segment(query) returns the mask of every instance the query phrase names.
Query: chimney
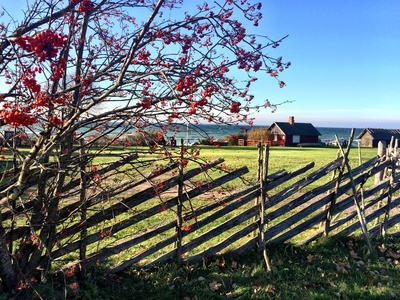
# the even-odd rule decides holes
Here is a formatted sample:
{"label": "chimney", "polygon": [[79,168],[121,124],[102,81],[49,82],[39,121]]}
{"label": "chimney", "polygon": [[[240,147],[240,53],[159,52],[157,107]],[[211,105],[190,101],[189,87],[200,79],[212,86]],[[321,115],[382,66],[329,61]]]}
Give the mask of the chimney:
{"label": "chimney", "polygon": [[290,116],[288,122],[291,126],[292,125],[294,124],[294,116]]}

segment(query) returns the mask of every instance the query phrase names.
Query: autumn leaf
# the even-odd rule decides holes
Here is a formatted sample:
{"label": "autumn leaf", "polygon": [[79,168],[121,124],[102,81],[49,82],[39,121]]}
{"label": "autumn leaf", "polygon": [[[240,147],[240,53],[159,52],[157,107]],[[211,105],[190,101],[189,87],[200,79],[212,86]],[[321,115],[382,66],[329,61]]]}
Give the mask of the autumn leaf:
{"label": "autumn leaf", "polygon": [[261,281],[259,280],[255,280],[252,284],[252,290],[255,292],[259,290],[260,290],[261,286]]}
{"label": "autumn leaf", "polygon": [[218,266],[219,267],[223,267],[221,268],[225,267],[225,261],[222,257],[221,261],[220,259],[216,259],[216,262],[215,260],[214,265]]}
{"label": "autumn leaf", "polygon": [[378,246],[379,250],[383,253],[386,252],[387,249],[385,245],[383,244],[380,246]]}
{"label": "autumn leaf", "polygon": [[388,249],[386,253],[386,256],[391,258],[398,259],[400,258],[400,254],[399,251],[394,252],[392,249]]}
{"label": "autumn leaf", "polygon": [[267,285],[266,289],[265,287],[265,292],[268,293],[274,293],[274,289],[272,285],[268,284],[270,285]]}
{"label": "autumn leaf", "polygon": [[346,243],[346,244],[348,248],[352,249],[354,245],[352,240],[351,240]]}
{"label": "autumn leaf", "polygon": [[358,255],[353,249],[352,251],[351,249],[350,254],[354,259],[358,259],[361,257],[358,257]]}
{"label": "autumn leaf", "polygon": [[236,270],[239,268],[239,264],[235,261],[232,261],[231,268],[231,269]]}
{"label": "autumn leaf", "polygon": [[238,296],[232,292],[228,292],[224,295],[228,298],[235,298]]}
{"label": "autumn leaf", "polygon": [[347,273],[346,267],[349,268],[349,265],[346,263],[339,263],[334,265],[336,265],[336,270],[340,273]]}
{"label": "autumn leaf", "polygon": [[307,261],[310,263],[313,261],[314,257],[314,255],[309,254],[307,257]]}
{"label": "autumn leaf", "polygon": [[216,291],[220,289],[222,285],[223,284],[216,282],[218,281],[211,281],[213,282],[209,283],[209,287],[211,291]]}
{"label": "autumn leaf", "polygon": [[358,266],[363,266],[366,264],[361,260],[360,260],[356,262]]}

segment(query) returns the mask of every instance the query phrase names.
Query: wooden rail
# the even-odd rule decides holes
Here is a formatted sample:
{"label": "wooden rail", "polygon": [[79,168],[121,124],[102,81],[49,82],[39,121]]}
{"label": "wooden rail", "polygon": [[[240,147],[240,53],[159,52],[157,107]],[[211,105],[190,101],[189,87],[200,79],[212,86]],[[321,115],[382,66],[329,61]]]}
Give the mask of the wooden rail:
{"label": "wooden rail", "polygon": [[[364,225],[369,234],[384,234],[400,222],[400,213],[388,214],[400,205],[400,198],[395,194],[400,188],[399,177],[396,172],[397,158],[397,148],[374,158],[353,169],[345,168],[346,154],[313,172],[314,163],[310,163],[291,172],[284,170],[269,175],[267,170],[268,152],[260,158],[262,181],[231,192],[224,196],[218,194],[222,186],[241,177],[248,172],[247,166],[228,172],[208,182],[196,181],[197,177],[224,163],[222,158],[183,172],[176,171],[180,163],[170,164],[162,168],[155,169],[141,179],[132,180],[122,185],[111,186],[94,193],[82,193],[74,200],[66,201],[59,209],[57,241],[54,249],[42,249],[41,260],[51,259],[60,269],[65,270],[76,265],[81,271],[106,260],[110,265],[106,272],[120,272],[134,264],[156,264],[172,259],[192,262],[232,247],[238,252],[258,246],[267,260],[268,247],[289,241],[301,244],[307,243],[323,235],[344,234],[354,234]],[[22,204],[2,210],[1,218],[5,220],[28,214],[35,205],[36,197]],[[21,224],[8,233],[7,240],[23,241],[30,232],[40,232],[43,225]],[[75,190],[86,189],[82,184],[89,184],[94,176],[91,172],[85,172],[83,165],[82,178],[70,181],[65,187],[65,192],[73,195]],[[104,175],[118,170],[138,157],[133,154],[95,171]],[[363,187],[368,180],[381,173],[390,174],[367,188]],[[353,199],[360,199],[365,204],[362,208],[363,221],[358,220],[359,213]],[[310,190],[304,191],[305,187],[323,178],[327,178],[326,182]]]}

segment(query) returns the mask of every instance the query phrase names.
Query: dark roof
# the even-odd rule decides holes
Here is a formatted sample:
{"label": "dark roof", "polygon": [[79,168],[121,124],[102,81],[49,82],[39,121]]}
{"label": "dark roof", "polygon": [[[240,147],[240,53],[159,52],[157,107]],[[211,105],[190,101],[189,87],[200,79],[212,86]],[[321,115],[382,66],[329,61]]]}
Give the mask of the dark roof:
{"label": "dark roof", "polygon": [[269,129],[275,126],[279,127],[286,135],[298,135],[317,136],[321,135],[317,129],[310,123],[297,123],[291,124],[287,122],[274,122],[269,128]]}
{"label": "dark roof", "polygon": [[394,137],[395,138],[400,138],[400,130],[398,129],[390,129],[370,128],[366,128],[358,135],[358,139],[361,139],[364,134],[368,132],[374,139],[390,140],[393,135]]}

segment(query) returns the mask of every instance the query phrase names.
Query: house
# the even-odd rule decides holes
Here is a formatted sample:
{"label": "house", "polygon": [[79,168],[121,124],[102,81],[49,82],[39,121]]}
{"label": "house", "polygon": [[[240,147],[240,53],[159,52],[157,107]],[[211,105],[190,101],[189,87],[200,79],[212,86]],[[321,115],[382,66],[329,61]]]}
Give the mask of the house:
{"label": "house", "polygon": [[295,123],[293,116],[290,116],[288,122],[275,122],[269,126],[268,130],[270,134],[269,138],[269,142],[271,145],[288,146],[313,145],[320,145],[319,139],[320,133],[311,123]]}
{"label": "house", "polygon": [[387,145],[389,145],[392,137],[394,137],[394,139],[399,139],[400,141],[400,130],[396,129],[388,129],[370,128],[366,128],[358,135],[358,139],[360,139],[360,146],[363,147],[378,147],[379,140],[380,141],[385,141]]}

